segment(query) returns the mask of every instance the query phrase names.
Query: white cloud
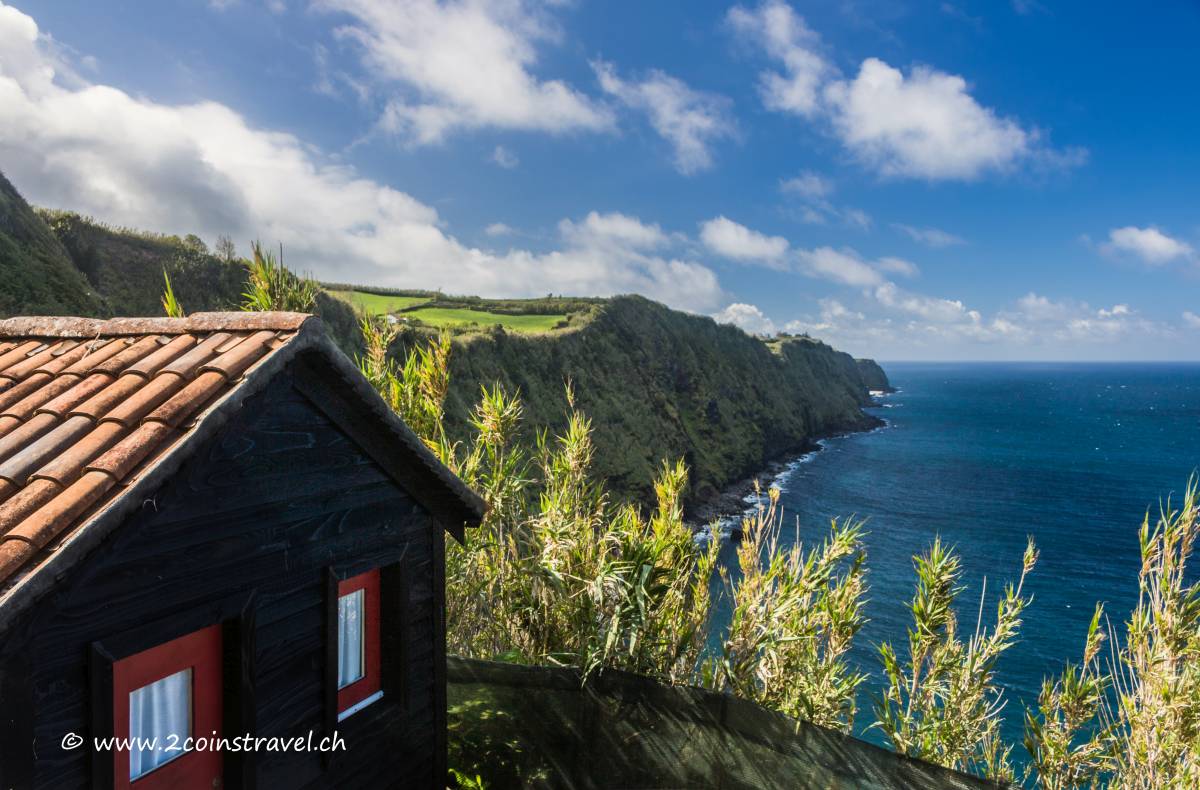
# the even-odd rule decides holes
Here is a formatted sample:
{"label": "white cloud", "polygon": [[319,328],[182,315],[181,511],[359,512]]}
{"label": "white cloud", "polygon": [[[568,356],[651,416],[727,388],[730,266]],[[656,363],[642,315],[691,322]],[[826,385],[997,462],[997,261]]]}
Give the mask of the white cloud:
{"label": "white cloud", "polygon": [[1193,329],[1200,329],[1200,315],[1190,311],[1183,311],[1182,317],[1186,326]]}
{"label": "white cloud", "polygon": [[733,303],[712,316],[718,323],[735,325],[751,334],[766,335],[771,335],[775,333],[776,329],[774,322],[763,314],[757,306],[744,303]]}
{"label": "white cloud", "polygon": [[645,224],[637,218],[617,212],[602,214],[592,210],[582,222],[577,223],[564,219],[559,225],[561,235],[576,246],[597,247],[614,245],[619,247],[640,250],[649,250],[667,245],[671,238],[656,224]]}
{"label": "white cloud", "polygon": [[852,249],[836,250],[827,246],[809,250],[800,250],[798,256],[801,270],[808,275],[855,287],[872,287],[884,283],[884,277]]}
{"label": "white cloud", "polygon": [[892,227],[917,242],[933,248],[940,248],[966,244],[965,240],[960,237],[936,228],[921,228],[899,223],[893,223]]}
{"label": "white cloud", "polygon": [[830,180],[810,171],[805,171],[796,176],[780,181],[780,190],[786,194],[794,194],[808,200],[823,200],[833,193],[833,185]]}
{"label": "white cloud", "polygon": [[494,163],[505,169],[515,169],[519,164],[519,159],[513,152],[501,145],[496,145],[490,158]]}
{"label": "white cloud", "polygon": [[495,222],[488,225],[484,231],[486,235],[493,237],[498,237],[511,235],[515,232],[510,226],[502,222]]}
{"label": "white cloud", "polygon": [[612,64],[596,60],[592,65],[603,91],[628,107],[646,114],[656,132],[673,147],[675,168],[682,174],[692,174],[709,168],[713,165],[712,144],[719,140],[736,135],[736,127],[729,113],[730,102],[723,97],[691,89],[683,81],[655,69],[639,81],[627,81],[620,78]]}
{"label": "white cloud", "polygon": [[896,273],[910,278],[919,274],[916,265],[897,257],[884,257],[872,263],[850,248],[835,249],[827,246],[810,249],[794,249],[785,237],[768,235],[721,216],[701,223],[700,240],[707,249],[714,253],[733,260],[764,265],[779,270],[796,271],[807,276],[857,288],[874,288],[887,282],[882,272]]}
{"label": "white cloud", "polygon": [[1074,308],[1067,303],[1052,301],[1047,297],[1031,292],[1017,300],[1017,308],[1024,316],[1036,320],[1062,320],[1073,312]]}
{"label": "white cloud", "polygon": [[768,71],[761,73],[759,89],[763,102],[768,108],[808,116],[814,115],[819,109],[819,90],[822,82],[832,69],[818,50],[819,38],[790,6],[781,0],[766,0],[754,9],[736,6],[728,12],[727,22],[741,38],[755,46],[762,46],[768,55],[783,66],[783,73]]}
{"label": "white cloud", "polygon": [[[933,297],[906,291],[889,282],[861,294],[867,309],[853,309],[834,299],[821,299],[819,315],[804,315],[783,325],[786,332],[810,332],[850,353],[897,359],[960,359],[1003,358],[1016,359],[1111,358],[1115,352],[1129,354],[1131,358],[1144,358],[1146,346],[1162,349],[1179,348],[1177,329],[1145,318],[1129,305],[1121,304],[1098,308],[1070,300],[1057,301],[1031,292],[1010,306],[987,316],[957,299]],[[1184,323],[1200,329],[1200,315],[1193,323],[1184,315]]]}
{"label": "white cloud", "polygon": [[872,224],[871,217],[864,211],[849,206],[838,208],[831,202],[830,198],[834,191],[834,185],[831,180],[810,171],[803,171],[797,176],[779,181],[779,188],[781,193],[800,202],[798,210],[791,207],[785,208],[785,212],[797,217],[802,223],[824,225],[836,220],[849,227],[859,230],[868,230]]}
{"label": "white cloud", "polygon": [[1031,336],[1044,340],[1095,342],[1139,335],[1160,338],[1170,334],[1169,328],[1144,318],[1128,304],[1118,303],[1108,307],[1092,308],[1086,303],[1068,299],[1056,300],[1031,292],[1020,298],[1016,304],[1016,311],[1001,313],[1006,317],[1028,328]]}
{"label": "white cloud", "polygon": [[1103,250],[1110,253],[1128,253],[1140,258],[1143,262],[1153,265],[1161,265],[1177,259],[1194,257],[1195,250],[1187,243],[1167,235],[1155,227],[1138,228],[1134,225],[1110,230],[1109,242],[1102,246]]}
{"label": "white cloud", "polygon": [[214,101],[174,106],[134,97],[116,88],[80,81],[56,58],[31,17],[0,4],[0,158],[10,179],[35,203],[71,208],[115,224],[171,233],[196,233],[212,241],[219,235],[284,243],[290,265],[328,280],[421,288],[467,289],[491,296],[525,296],[552,292],[590,294],[641,293],[685,309],[711,311],[726,298],[713,272],[697,262],[659,254],[671,241],[661,230],[629,216],[590,214],[581,223],[564,222],[561,249],[538,253],[514,249],[501,256],[461,243],[450,234],[434,208],[401,191],[361,176],[352,168],[328,160],[307,143],[285,132],[254,128],[239,113]]}
{"label": "white cloud", "polygon": [[538,45],[559,38],[553,23],[541,6],[520,0],[490,3],[425,0],[316,0],[317,9],[348,14],[353,20],[337,28],[338,37],[359,45],[365,71],[375,81],[392,89],[393,94],[380,121],[382,128],[410,142],[424,144],[438,142],[454,131],[487,128],[552,132],[611,130],[614,120],[609,109],[560,80],[542,79],[534,74]]}
{"label": "white cloud", "polygon": [[710,251],[734,260],[760,263],[779,268],[785,266],[785,257],[789,248],[789,242],[781,236],[768,236],[722,216],[701,223],[700,240]]}
{"label": "white cloud", "polygon": [[907,75],[878,58],[865,58],[853,79],[844,78],[819,52],[819,38],[783,0],[766,0],[753,10],[737,5],[728,13],[728,21],[741,40],[759,48],[783,67],[783,71],[760,74],[760,91],[765,106],[822,123],[862,164],[887,177],[971,180],[991,171],[1008,171],[1023,163],[1044,167],[1064,167],[1080,164],[1086,156],[1082,150],[1051,151],[1036,133],[980,104],[969,92],[964,78],[921,65],[911,69]]}
{"label": "white cloud", "polygon": [[972,179],[989,170],[1003,170],[1029,155],[1036,139],[1012,120],[1001,118],[970,96],[964,79],[925,67],[916,67],[907,75],[876,58],[867,58],[854,79],[831,82],[826,89],[834,130],[844,145],[862,161],[884,175],[939,179]]}
{"label": "white cloud", "polygon": [[859,209],[847,207],[841,210],[840,214],[847,225],[860,230],[868,230],[872,225],[872,221],[870,215]]}
{"label": "white cloud", "polygon": [[919,276],[919,268],[913,263],[904,259],[896,257],[888,256],[880,259],[875,263],[879,270],[900,275],[904,277],[912,278]]}
{"label": "white cloud", "polygon": [[904,291],[890,281],[879,286],[874,293],[875,298],[885,306],[940,323],[950,323],[966,319],[973,323],[978,322],[980,316],[978,312],[967,309],[962,301],[928,296]]}

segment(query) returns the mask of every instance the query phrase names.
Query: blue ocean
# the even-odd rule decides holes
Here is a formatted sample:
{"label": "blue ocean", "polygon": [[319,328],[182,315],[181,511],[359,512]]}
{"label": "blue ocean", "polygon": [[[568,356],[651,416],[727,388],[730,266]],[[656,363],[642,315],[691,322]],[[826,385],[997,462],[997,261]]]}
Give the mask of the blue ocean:
{"label": "blue ocean", "polygon": [[[1018,642],[999,664],[999,677],[1006,690],[1005,735],[1020,763],[1023,706],[1035,706],[1042,678],[1059,673],[1065,660],[1078,661],[1094,604],[1101,601],[1114,625],[1121,626],[1137,600],[1138,529],[1147,510],[1153,519],[1162,500],[1173,495],[1176,501],[1200,461],[1200,365],[1156,364],[960,364],[899,363],[883,365],[897,392],[880,398],[872,412],[888,423],[877,431],[826,440],[821,450],[792,465],[779,479],[789,529],[798,517],[802,541],[817,541],[826,533],[830,518],[854,516],[868,519],[869,622],[860,634],[852,659],[872,676],[862,704],[882,685],[876,647],[887,639],[906,657],[906,630],[915,579],[911,559],[939,535],[960,553],[965,569],[960,620],[963,632],[972,633],[986,578],[985,625],[1005,582],[1017,579],[1026,536],[1033,535],[1042,555],[1026,589],[1034,595]],[[859,721],[872,721],[869,710],[861,710]],[[879,741],[877,730],[864,736]]]}

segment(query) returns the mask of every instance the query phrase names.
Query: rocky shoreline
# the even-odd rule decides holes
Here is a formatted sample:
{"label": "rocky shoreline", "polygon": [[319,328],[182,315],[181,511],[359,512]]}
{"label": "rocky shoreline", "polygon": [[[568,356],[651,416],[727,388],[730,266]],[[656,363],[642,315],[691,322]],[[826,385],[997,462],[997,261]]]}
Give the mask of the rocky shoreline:
{"label": "rocky shoreline", "polygon": [[754,492],[756,482],[765,488],[797,462],[821,450],[824,440],[876,430],[887,425],[885,420],[865,413],[863,424],[849,429],[831,432],[808,441],[802,447],[794,449],[772,459],[757,473],[742,479],[726,487],[715,495],[687,508],[685,512],[685,520],[696,533],[707,531],[710,524],[740,517],[750,508],[746,498]]}

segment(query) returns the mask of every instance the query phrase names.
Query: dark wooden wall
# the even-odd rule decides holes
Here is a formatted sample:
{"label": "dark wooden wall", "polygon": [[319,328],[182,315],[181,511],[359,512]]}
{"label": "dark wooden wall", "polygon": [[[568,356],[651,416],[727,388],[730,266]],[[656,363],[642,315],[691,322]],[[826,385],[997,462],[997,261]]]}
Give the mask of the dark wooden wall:
{"label": "dark wooden wall", "polygon": [[[398,561],[407,581],[405,699],[387,696],[337,726],[349,750],[327,761],[319,754],[260,752],[253,757],[258,788],[436,786],[440,743],[438,706],[444,707],[444,666],[435,670],[443,654],[440,600],[444,551],[442,528],[292,385],[286,372],[259,394],[132,517],[14,626],[0,645],[0,708],[30,710],[33,737],[28,750],[9,742],[0,751],[0,786],[83,787],[91,782],[89,749],[64,751],[59,744],[66,731],[89,735],[88,653],[90,643],[222,597],[254,592],[254,722],[259,737],[322,734],[325,718],[325,599],[329,566],[343,576]],[[21,724],[9,719],[8,734],[20,734]],[[21,756],[37,757],[31,768]]]}

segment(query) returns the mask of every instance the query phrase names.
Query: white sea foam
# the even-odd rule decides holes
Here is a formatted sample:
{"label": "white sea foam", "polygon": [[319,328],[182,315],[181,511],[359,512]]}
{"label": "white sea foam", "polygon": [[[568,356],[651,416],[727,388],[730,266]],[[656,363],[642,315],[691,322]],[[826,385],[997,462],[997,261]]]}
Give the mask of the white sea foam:
{"label": "white sea foam", "polygon": [[[819,452],[832,446],[834,442],[852,437],[872,434],[892,427],[892,423],[881,417],[883,424],[865,432],[854,432],[817,440],[816,448],[791,460],[768,481],[764,482],[760,494],[752,491],[741,498],[746,506],[740,513],[725,516],[717,520],[713,525],[723,541],[729,539],[734,529],[740,528],[743,519],[752,515],[760,504],[766,506],[769,488],[774,487],[786,492],[793,478],[802,465],[812,462],[817,457]],[[696,532],[696,541],[706,542],[711,538],[710,525],[705,525]]]}

